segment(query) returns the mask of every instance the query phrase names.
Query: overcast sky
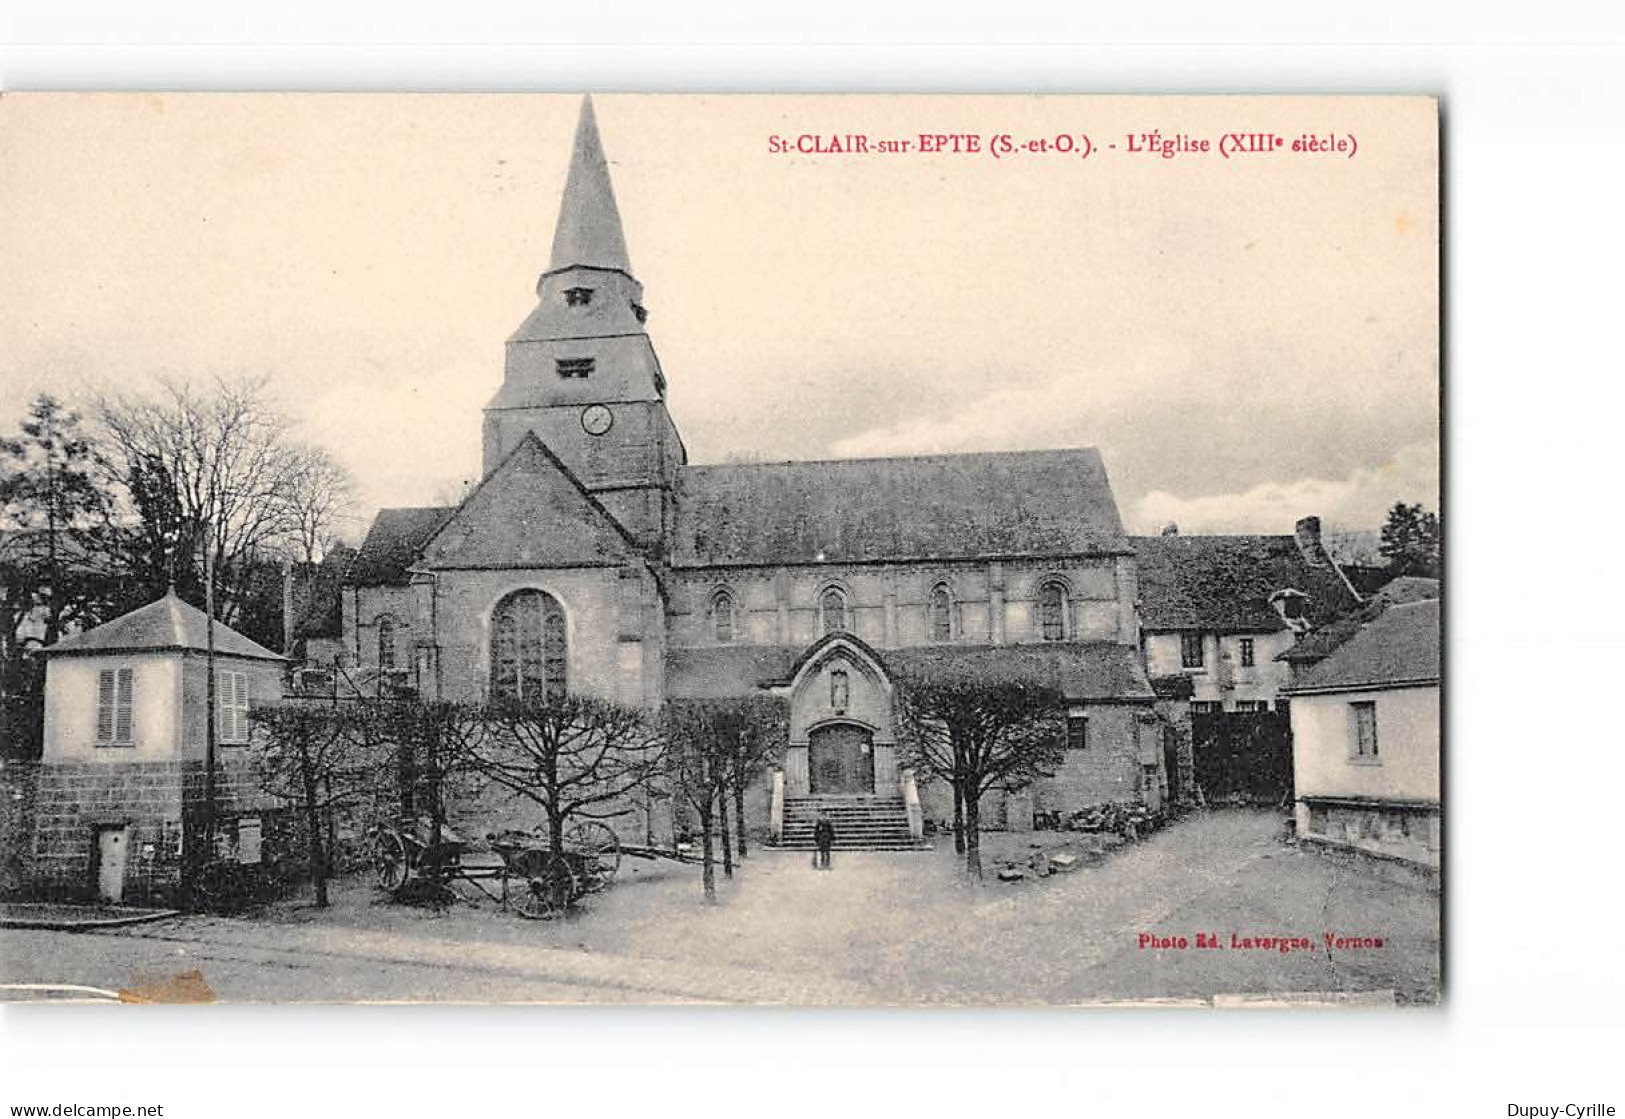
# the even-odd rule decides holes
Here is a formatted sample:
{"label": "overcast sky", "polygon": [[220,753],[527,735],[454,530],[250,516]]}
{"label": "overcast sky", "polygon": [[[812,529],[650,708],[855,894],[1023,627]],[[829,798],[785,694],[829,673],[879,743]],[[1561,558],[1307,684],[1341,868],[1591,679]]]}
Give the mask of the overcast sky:
{"label": "overcast sky", "polygon": [[[1375,527],[1395,499],[1438,505],[1437,173],[1433,105],[1415,100],[599,96],[596,105],[634,264],[690,459],[837,457],[1093,445],[1101,448],[1130,530],[1285,532],[1307,512],[1343,528]],[[480,409],[501,383],[503,342],[534,305],[566,169],[579,100],[557,96],[7,96],[0,100],[0,417],[9,431],[26,397],[43,388],[77,399],[99,387],[142,388],[161,375],[266,374],[281,402],[357,476],[362,508],[433,503],[479,471]],[[1090,135],[1096,155],[788,155],[769,152],[769,136],[859,133],[900,138],[951,132]],[[1127,134],[1156,130],[1218,140],[1230,130],[1355,135],[1357,156],[1129,156]]]}

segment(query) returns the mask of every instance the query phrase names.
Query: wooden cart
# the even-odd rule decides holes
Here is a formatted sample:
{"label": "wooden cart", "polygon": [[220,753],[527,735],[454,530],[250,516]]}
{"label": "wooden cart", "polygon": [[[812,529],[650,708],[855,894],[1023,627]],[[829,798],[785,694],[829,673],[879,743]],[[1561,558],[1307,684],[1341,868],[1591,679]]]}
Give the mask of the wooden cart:
{"label": "wooden cart", "polygon": [[[378,825],[368,830],[376,884],[394,896],[403,896],[418,886],[437,896],[450,897],[452,882],[465,881],[524,918],[549,918],[567,910],[584,896],[605,889],[613,882],[622,861],[622,847],[613,829],[597,820],[577,824],[565,834],[563,854],[556,854],[534,833],[508,833],[492,836],[482,843],[467,843],[448,827],[442,826],[436,841],[431,822],[420,820]],[[465,855],[490,853],[501,857],[500,865],[464,865]]]}

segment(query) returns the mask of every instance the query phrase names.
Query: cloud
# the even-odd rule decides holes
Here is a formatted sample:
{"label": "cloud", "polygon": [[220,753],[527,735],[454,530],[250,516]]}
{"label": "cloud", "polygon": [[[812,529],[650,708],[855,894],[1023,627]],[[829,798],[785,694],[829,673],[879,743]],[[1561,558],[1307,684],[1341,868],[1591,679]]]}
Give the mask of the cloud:
{"label": "cloud", "polygon": [[304,408],[308,432],[352,470],[360,487],[357,500],[364,523],[379,506],[433,505],[465,480],[478,478],[481,435],[481,410],[497,384],[488,362],[464,362],[411,378],[380,384],[335,378],[334,387]]}
{"label": "cloud", "polygon": [[837,458],[1031,449],[1096,444],[1103,429],[1129,411],[1142,406],[1148,387],[1180,384],[1194,368],[1190,347],[1171,341],[1152,341],[1118,349],[1086,363],[1069,354],[1055,353],[1055,367],[1044,380],[1006,387],[976,396],[949,413],[904,420],[865,430],[833,442],[830,450]]}
{"label": "cloud", "polygon": [[1342,479],[1305,478],[1282,482],[1266,482],[1241,492],[1183,497],[1163,491],[1151,491],[1136,503],[1129,517],[1131,532],[1150,533],[1173,521],[1186,533],[1244,532],[1253,533],[1287,532],[1299,517],[1316,513],[1328,527],[1369,528],[1382,525],[1388,509],[1397,501],[1420,502],[1432,509],[1438,509],[1440,477],[1439,445],[1435,440],[1409,444],[1375,468],[1358,468]]}

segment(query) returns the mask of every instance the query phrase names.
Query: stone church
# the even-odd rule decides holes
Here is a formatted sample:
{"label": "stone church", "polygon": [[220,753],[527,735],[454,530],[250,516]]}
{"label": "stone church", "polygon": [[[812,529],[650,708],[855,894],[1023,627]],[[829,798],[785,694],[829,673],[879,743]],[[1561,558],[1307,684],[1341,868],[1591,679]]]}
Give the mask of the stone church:
{"label": "stone church", "polygon": [[1028,825],[1034,811],[1063,812],[1098,800],[1166,797],[1172,764],[1139,653],[1136,565],[1099,451],[1091,449],[718,465],[691,464],[667,402],[668,382],[648,332],[644,292],[632,268],[591,101],[583,103],[550,259],[537,284],[537,304],[507,341],[504,379],[483,412],[483,479],[457,507],[382,509],[342,587],[342,666],[359,688],[406,687],[428,697],[473,701],[492,695],[545,696],[576,688],[653,709],[668,699],[773,692],[787,697],[792,715],[788,750],[769,787],[753,795],[751,815],[791,821],[815,798],[865,798],[882,807],[921,799],[927,820],[948,815],[945,790],[921,787],[898,764],[891,678],[896,668],[944,656],[1061,685],[1070,704],[1066,764],[1054,778],[986,807],[994,824]]}

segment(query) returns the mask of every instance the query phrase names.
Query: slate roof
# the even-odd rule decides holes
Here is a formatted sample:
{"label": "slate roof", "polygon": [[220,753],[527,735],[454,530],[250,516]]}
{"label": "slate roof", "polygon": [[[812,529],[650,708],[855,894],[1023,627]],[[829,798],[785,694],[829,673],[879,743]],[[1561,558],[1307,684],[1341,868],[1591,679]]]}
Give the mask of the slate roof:
{"label": "slate roof", "polygon": [[1048,643],[1028,645],[955,645],[916,647],[884,651],[883,664],[904,673],[924,673],[939,669],[984,680],[1011,680],[1050,684],[1058,687],[1069,701],[1149,701],[1156,697],[1132,646],[1107,643]]}
{"label": "slate roof", "polygon": [[346,583],[365,586],[404,585],[409,582],[409,570],[425,543],[456,511],[456,507],[381,508],[346,576]]}
{"label": "slate roof", "polygon": [[1418,576],[1400,576],[1391,580],[1372,596],[1373,600],[1389,605],[1395,605],[1441,598],[1442,586],[1440,579]]}
{"label": "slate roof", "polygon": [[1295,644],[1276,656],[1274,660],[1301,665],[1310,665],[1323,660],[1391,606],[1440,598],[1442,585],[1438,579],[1407,576],[1394,579],[1380,590],[1358,611],[1332,621],[1299,639]]}
{"label": "slate roof", "polygon": [[1441,608],[1439,600],[1426,600],[1389,607],[1284,692],[1291,694],[1356,690],[1439,683],[1440,677],[1440,630]]}
{"label": "slate roof", "polygon": [[[41,651],[49,655],[163,651],[207,651],[207,617],[202,611],[183,601],[172,591],[161,599],[82,633],[65,638]],[[213,630],[216,654],[252,659],[280,661],[285,659],[217,621]]]}
{"label": "slate roof", "polygon": [[[1015,680],[1056,685],[1069,701],[1149,701],[1155,697],[1132,646],[1104,643],[1052,644],[1036,645],[941,645],[872,651],[884,670],[920,674],[937,671],[987,680]],[[746,694],[754,690],[788,683],[802,656],[801,650],[778,646],[740,645],[671,650],[667,653],[666,693],[673,698],[718,698]]]}
{"label": "slate roof", "polygon": [[694,699],[723,698],[744,695],[782,681],[789,673],[797,657],[796,650],[778,646],[734,645],[695,649],[668,649],[666,656],[666,691],[669,698]]}
{"label": "slate roof", "polygon": [[631,268],[620,217],[590,95],[583,98],[549,264],[550,272],[577,265],[616,270],[630,274]]}
{"label": "slate roof", "polygon": [[1120,553],[1130,551],[1102,458],[1094,448],[1062,450],[772,463],[689,466],[679,473],[672,563],[679,567],[929,560]]}
{"label": "slate roof", "polygon": [[1323,624],[1359,605],[1348,587],[1331,563],[1312,566],[1305,560],[1293,535],[1173,535],[1131,538],[1137,556],[1142,625],[1148,631],[1199,630],[1214,632],[1275,632],[1287,627],[1268,599],[1276,590],[1295,589],[1308,595],[1304,611],[1312,626]]}

